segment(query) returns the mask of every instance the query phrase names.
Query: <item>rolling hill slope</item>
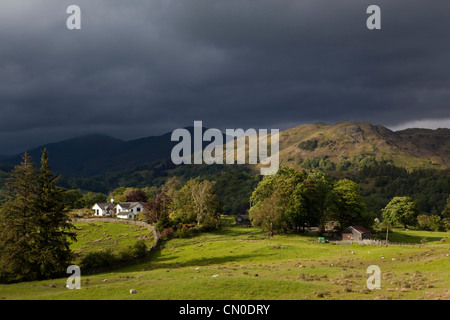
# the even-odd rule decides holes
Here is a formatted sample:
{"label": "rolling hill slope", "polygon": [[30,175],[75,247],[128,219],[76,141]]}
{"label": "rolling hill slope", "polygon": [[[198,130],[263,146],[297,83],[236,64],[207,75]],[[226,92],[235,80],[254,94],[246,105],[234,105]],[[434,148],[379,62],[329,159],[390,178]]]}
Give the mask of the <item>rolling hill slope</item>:
{"label": "rolling hill slope", "polygon": [[[315,161],[316,166],[321,159],[328,166],[324,168],[334,170],[340,166],[351,165],[355,166],[369,164],[375,160],[389,162],[408,169],[423,168],[446,169],[450,167],[450,129],[439,129],[435,130],[421,129],[408,129],[396,132],[390,130],[380,125],[374,125],[367,122],[356,123],[352,122],[341,122],[333,125],[322,123],[302,125],[280,132],[280,164],[293,167],[311,169],[311,164],[307,161]],[[152,136],[135,140],[126,141],[99,134],[79,137],[55,143],[44,145],[29,151],[34,160],[38,163],[42,151],[45,147],[49,151],[50,161],[53,171],[72,176],[89,177],[111,172],[121,171],[158,160],[170,159],[171,150],[178,142],[171,142],[171,132],[158,136]],[[14,165],[20,162],[20,155],[0,161],[4,164]],[[192,132],[191,126],[188,130]]]}
{"label": "rolling hill slope", "polygon": [[280,132],[280,164],[289,166],[300,167],[308,159],[327,159],[337,165],[344,160],[353,163],[358,163],[371,159],[389,161],[396,165],[410,169],[417,168],[427,168],[444,169],[449,168],[450,160],[450,129],[429,130],[425,129],[410,129],[397,132],[392,131],[380,125],[373,125],[367,122],[358,123],[348,122],[341,122],[334,125],[319,123],[308,125],[303,125]]}

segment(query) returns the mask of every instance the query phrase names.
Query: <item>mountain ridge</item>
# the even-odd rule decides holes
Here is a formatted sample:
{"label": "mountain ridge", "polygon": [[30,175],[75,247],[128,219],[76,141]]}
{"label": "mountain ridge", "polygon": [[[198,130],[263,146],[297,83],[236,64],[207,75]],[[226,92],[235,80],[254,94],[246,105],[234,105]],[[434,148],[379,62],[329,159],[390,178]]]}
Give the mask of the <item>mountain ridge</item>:
{"label": "mountain ridge", "polygon": [[[54,172],[73,176],[86,177],[127,169],[138,165],[150,163],[159,160],[164,160],[170,158],[172,147],[179,143],[176,141],[171,141],[171,131],[158,136],[150,136],[126,141],[102,134],[95,133],[76,137],[52,143],[42,145],[27,151],[36,163],[40,160],[42,149],[47,149],[49,156],[49,163]],[[0,160],[0,163],[4,164],[15,165],[20,163],[21,159],[21,154],[9,158]],[[194,126],[185,128],[193,135]],[[208,128],[202,128],[204,132]]]}
{"label": "mountain ridge", "polygon": [[331,125],[321,123],[310,125],[303,125],[283,131],[280,135],[280,158],[283,165],[301,164],[305,159],[320,158],[325,158],[337,164],[341,161],[350,160],[356,161],[355,157],[367,159],[372,158],[378,161],[391,161],[396,165],[410,169],[417,168],[434,168],[445,169],[449,167],[450,151],[450,129],[435,129],[437,130],[414,128],[395,132],[381,125],[374,125],[367,122],[353,122],[346,121]]}
{"label": "mountain ridge", "polygon": [[[343,121],[335,124],[328,124],[321,122],[300,125],[280,132],[280,164],[295,167],[308,169],[308,161],[318,162],[320,160],[335,168],[348,162],[353,164],[366,163],[373,161],[386,161],[408,169],[421,168],[430,168],[445,169],[450,167],[450,129],[442,128],[433,130],[429,129],[413,128],[397,131],[393,131],[381,125],[375,125],[368,122],[357,122]],[[84,177],[118,171],[158,160],[170,159],[171,149],[179,142],[170,140],[171,131],[161,135],[144,137],[127,141],[101,134],[91,134],[47,144],[31,149],[29,153],[37,163],[40,158],[40,153],[45,148],[49,151],[51,169],[58,173]],[[20,154],[0,161],[0,163],[14,165],[20,163]],[[193,134],[193,127],[185,127],[189,132]],[[208,145],[209,141],[203,144]]]}

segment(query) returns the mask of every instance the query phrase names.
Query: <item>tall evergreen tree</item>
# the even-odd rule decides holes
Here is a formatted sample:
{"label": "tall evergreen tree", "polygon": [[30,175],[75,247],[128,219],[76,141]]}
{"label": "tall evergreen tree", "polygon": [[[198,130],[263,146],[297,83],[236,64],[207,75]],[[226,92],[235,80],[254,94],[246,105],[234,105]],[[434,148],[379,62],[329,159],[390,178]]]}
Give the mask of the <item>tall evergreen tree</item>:
{"label": "tall evergreen tree", "polygon": [[30,156],[25,152],[22,163],[13,169],[6,185],[8,189],[8,202],[4,203],[0,209],[0,245],[1,249],[0,260],[0,280],[5,282],[42,279],[60,275],[64,273],[71,260],[70,240],[76,240],[74,233],[69,230],[74,227],[68,220],[68,216],[65,210],[62,190],[58,189],[55,184],[58,178],[53,175],[48,164],[48,152],[44,150],[41,161],[41,169],[37,170]]}
{"label": "tall evergreen tree", "polygon": [[22,161],[20,165],[15,166],[5,184],[7,189],[7,197],[8,201],[1,206],[0,211],[0,281],[11,281],[30,280],[36,277],[31,255],[34,250],[33,247],[35,242],[34,238],[36,233],[35,226],[35,210],[37,202],[39,180],[39,176],[31,157],[26,152],[22,157]]}
{"label": "tall evergreen tree", "polygon": [[46,278],[58,275],[64,273],[66,269],[73,257],[69,247],[71,242],[68,240],[76,241],[75,233],[71,231],[74,227],[69,221],[68,213],[65,206],[63,190],[55,186],[60,176],[55,176],[51,171],[48,162],[48,153],[46,149],[42,152],[38,189],[38,199],[36,208],[37,212],[36,216],[37,240],[36,251],[34,256],[36,260],[38,278]]}

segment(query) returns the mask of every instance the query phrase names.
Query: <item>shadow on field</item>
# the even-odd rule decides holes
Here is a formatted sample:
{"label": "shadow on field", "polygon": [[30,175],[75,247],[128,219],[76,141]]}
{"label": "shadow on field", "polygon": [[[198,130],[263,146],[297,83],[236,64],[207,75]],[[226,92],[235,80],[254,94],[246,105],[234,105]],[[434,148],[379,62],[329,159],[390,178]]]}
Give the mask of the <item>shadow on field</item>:
{"label": "shadow on field", "polygon": [[[198,267],[214,265],[219,265],[229,263],[237,262],[250,259],[255,257],[254,253],[245,254],[227,255],[212,257],[202,257],[186,260],[188,261],[178,261],[183,258],[180,255],[162,256],[161,250],[156,250],[150,259],[130,267],[117,270],[114,272],[125,273],[132,271],[130,269],[137,271],[143,271],[163,269],[165,270],[170,269],[175,269],[189,267]],[[270,256],[276,253],[265,253],[264,256]],[[257,256],[261,257],[261,253]]]}
{"label": "shadow on field", "polygon": [[[431,242],[439,242],[444,237],[436,236],[424,236],[411,234],[407,234],[393,231],[389,235],[389,241],[392,243],[418,244],[425,244]],[[384,233],[378,233],[378,238],[383,239],[384,239],[385,235]],[[449,236],[450,238],[450,233]]]}

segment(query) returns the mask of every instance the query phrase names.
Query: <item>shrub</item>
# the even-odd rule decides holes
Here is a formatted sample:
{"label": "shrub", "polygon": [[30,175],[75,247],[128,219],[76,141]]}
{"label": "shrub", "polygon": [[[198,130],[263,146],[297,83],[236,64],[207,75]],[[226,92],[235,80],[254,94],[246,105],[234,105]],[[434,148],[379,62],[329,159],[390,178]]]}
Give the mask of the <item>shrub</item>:
{"label": "shrub", "polygon": [[200,228],[204,231],[208,231],[219,228],[220,224],[220,220],[218,216],[209,215],[205,217],[202,222],[202,227]]}
{"label": "shrub", "polygon": [[306,141],[302,141],[302,142],[298,144],[298,148],[305,150],[313,151],[317,148],[318,144],[318,141],[316,140],[308,140]]}
{"label": "shrub", "polygon": [[423,230],[433,231],[437,231],[441,230],[443,226],[442,225],[440,216],[434,215],[429,216],[427,215],[419,215],[417,218],[419,228]]}
{"label": "shrub", "polygon": [[177,229],[174,235],[178,238],[186,238],[192,236],[192,234],[193,234],[201,230],[202,229],[195,224],[196,223],[191,223],[187,224],[182,224],[178,225]]}
{"label": "shrub", "polygon": [[446,219],[442,219],[442,226],[444,231],[450,231],[450,218],[444,218]]}
{"label": "shrub", "polygon": [[94,269],[99,268],[108,267],[114,264],[115,263],[117,263],[118,259],[113,253],[111,249],[106,249],[106,250],[91,252],[87,254],[83,257],[80,265],[81,269]]}
{"label": "shrub", "polygon": [[144,241],[143,240],[139,240],[131,247],[132,255],[136,258],[140,258],[144,257],[147,253],[147,247]]}
{"label": "shrub", "polygon": [[118,255],[118,259],[120,262],[124,262],[129,261],[133,259],[133,255],[130,249],[131,247],[127,248],[125,248],[120,251]]}
{"label": "shrub", "polygon": [[165,239],[172,239],[174,235],[175,232],[173,228],[171,227],[170,227],[163,229],[163,230],[160,235],[160,238]]}

